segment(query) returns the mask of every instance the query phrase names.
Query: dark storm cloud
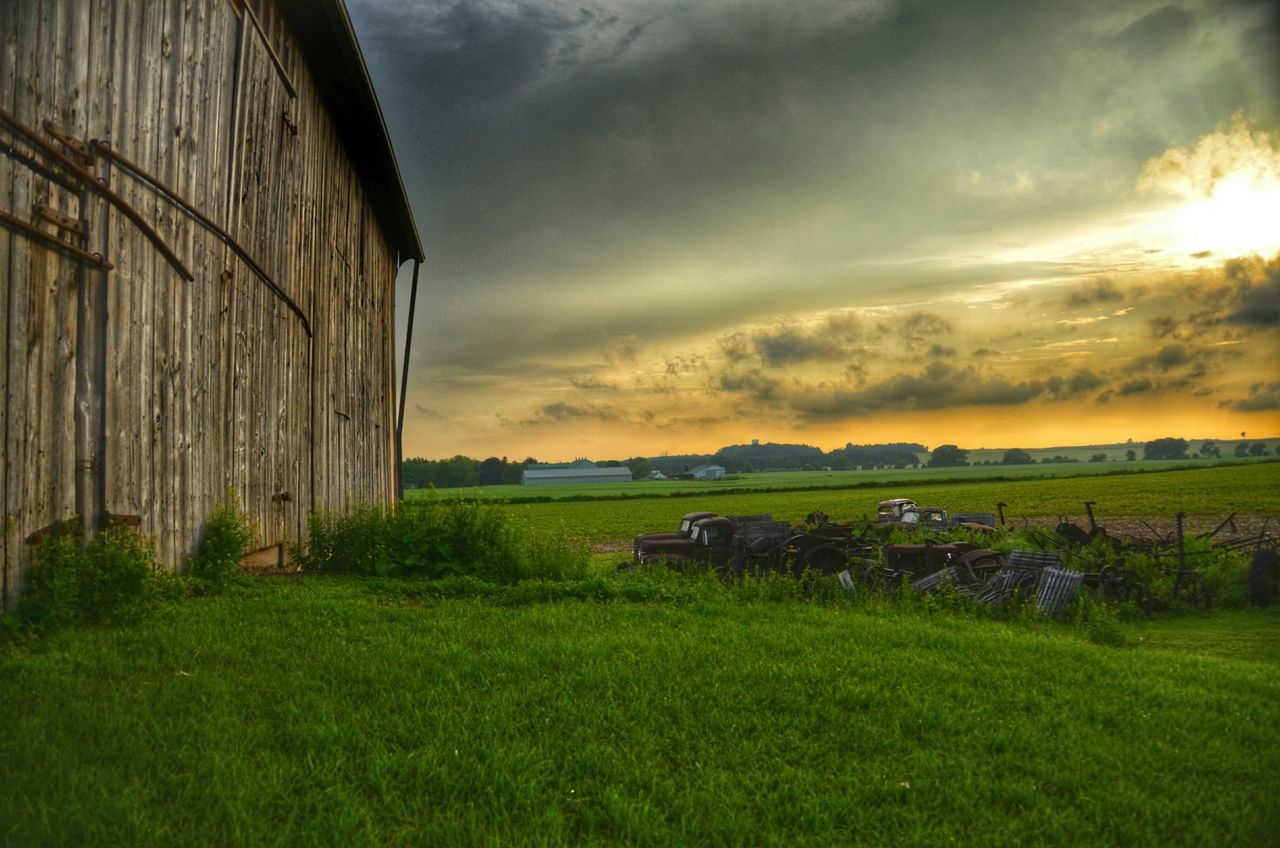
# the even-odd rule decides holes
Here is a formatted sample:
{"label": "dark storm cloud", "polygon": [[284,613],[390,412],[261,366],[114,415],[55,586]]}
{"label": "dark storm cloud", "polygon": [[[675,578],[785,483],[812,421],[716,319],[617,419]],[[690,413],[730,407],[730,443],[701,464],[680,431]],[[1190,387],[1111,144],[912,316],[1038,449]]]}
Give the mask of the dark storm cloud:
{"label": "dark storm cloud", "polygon": [[1172,339],[1184,342],[1205,338],[1233,338],[1242,333],[1280,329],[1280,253],[1269,259],[1254,256],[1228,260],[1208,278],[1186,288],[1176,312],[1151,317],[1148,322],[1151,335],[1158,339]]}
{"label": "dark storm cloud", "polygon": [[1103,377],[1087,369],[1080,369],[1066,377],[1055,375],[1051,376],[1044,381],[1047,394],[1055,400],[1069,400],[1101,387],[1107,382]]}
{"label": "dark storm cloud", "polygon": [[953,325],[944,318],[935,314],[921,311],[917,311],[910,314],[896,329],[897,334],[910,348],[916,348],[937,340],[940,336],[950,336],[954,330]]}
{"label": "dark storm cloud", "polygon": [[1274,382],[1252,384],[1247,398],[1230,400],[1220,402],[1220,407],[1236,412],[1255,412],[1280,410],[1280,381]]}
{"label": "dark storm cloud", "polygon": [[766,367],[780,367],[809,362],[828,362],[845,360],[859,352],[859,343],[865,338],[861,323],[852,313],[833,313],[817,325],[807,326],[788,322],[772,328],[730,334],[719,341],[720,350],[730,362],[755,361]]}
{"label": "dark storm cloud", "polygon": [[519,423],[526,426],[537,426],[551,424],[560,424],[581,421],[595,421],[612,422],[620,420],[623,416],[619,411],[611,407],[588,404],[575,404],[563,402],[558,402],[544,405],[537,409],[532,417]]}
{"label": "dark storm cloud", "polygon": [[970,405],[1016,405],[1024,403],[1043,393],[1044,384],[1037,381],[1016,383],[984,376],[972,369],[961,369],[944,362],[932,362],[918,373],[897,375],[865,386],[827,386],[804,392],[792,398],[790,407],[812,420],[835,419],[886,410],[933,410]]}
{"label": "dark storm cloud", "polygon": [[1150,380],[1146,378],[1140,378],[1124,382],[1119,389],[1115,391],[1116,396],[1126,397],[1135,395],[1148,393],[1155,389],[1155,384]]}
{"label": "dark storm cloud", "polygon": [[726,392],[746,395],[753,403],[784,408],[809,420],[830,420],[889,410],[935,410],[968,405],[1016,405],[1030,401],[1045,392],[1045,383],[1038,381],[1014,382],[986,376],[971,368],[958,368],[946,362],[934,361],[915,373],[901,373],[876,381],[807,384],[797,380],[787,380],[756,370],[721,374],[716,387]]}
{"label": "dark storm cloud", "polygon": [[1090,281],[1072,290],[1064,299],[1065,305],[1070,308],[1079,308],[1122,301],[1123,296],[1118,288],[1112,280],[1105,278]]}
{"label": "dark storm cloud", "polygon": [[618,387],[617,384],[602,380],[597,377],[591,376],[579,378],[571,378],[570,382],[576,388],[586,390],[594,390],[617,391]]}
{"label": "dark storm cloud", "polygon": [[743,372],[733,372],[720,375],[716,382],[717,388],[726,392],[744,394],[757,403],[772,403],[783,399],[786,394],[786,386],[783,380],[763,373],[758,368]]}
{"label": "dark storm cloud", "polygon": [[1227,318],[1230,323],[1276,328],[1280,326],[1280,253],[1266,262],[1256,258],[1230,260],[1224,267],[1224,275],[1230,283],[1234,299],[1233,308]]}
{"label": "dark storm cloud", "polygon": [[1190,363],[1193,359],[1186,347],[1180,344],[1171,344],[1163,347],[1155,354],[1139,358],[1134,365],[1140,369],[1149,370],[1167,371]]}
{"label": "dark storm cloud", "polygon": [[695,373],[706,369],[707,365],[703,357],[696,355],[676,356],[668,357],[664,362],[664,374],[673,377]]}

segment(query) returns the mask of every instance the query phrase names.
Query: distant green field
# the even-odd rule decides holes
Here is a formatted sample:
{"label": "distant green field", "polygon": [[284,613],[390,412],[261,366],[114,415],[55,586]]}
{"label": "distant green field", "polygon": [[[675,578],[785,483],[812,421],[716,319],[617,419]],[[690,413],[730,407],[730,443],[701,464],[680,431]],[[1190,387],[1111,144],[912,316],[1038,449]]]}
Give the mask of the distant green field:
{"label": "distant green field", "polygon": [[1113,476],[1084,476],[969,483],[952,477],[949,483],[906,477],[899,483],[847,489],[793,490],[730,494],[707,490],[705,496],[627,500],[567,501],[513,504],[507,507],[512,515],[534,527],[547,528],[590,542],[627,539],[641,532],[674,529],[683,513],[702,510],[727,514],[770,513],[780,519],[798,522],[812,510],[822,510],[838,522],[874,515],[878,501],[892,497],[911,497],[921,504],[956,511],[995,512],[997,502],[1007,503],[1006,515],[1013,524],[1023,518],[1065,515],[1084,517],[1083,501],[1096,499],[1099,521],[1118,516],[1171,520],[1178,511],[1193,516],[1224,518],[1233,511],[1243,515],[1274,515],[1280,527],[1280,462],[1230,465]]}
{"label": "distant green field", "polygon": [[[761,472],[731,476],[719,481],[640,480],[629,483],[563,484],[529,486],[502,485],[438,491],[439,496],[516,500],[537,498],[567,499],[709,495],[760,490],[848,488],[883,485],[905,487],[952,481],[1003,479],[1014,480],[1083,477],[1193,468],[1200,469],[1225,465],[1253,465],[1267,460],[1229,458],[1219,460],[1153,461],[973,466],[946,468],[890,469],[858,471],[795,471]],[[427,490],[410,490],[405,494],[410,500],[430,496]]]}

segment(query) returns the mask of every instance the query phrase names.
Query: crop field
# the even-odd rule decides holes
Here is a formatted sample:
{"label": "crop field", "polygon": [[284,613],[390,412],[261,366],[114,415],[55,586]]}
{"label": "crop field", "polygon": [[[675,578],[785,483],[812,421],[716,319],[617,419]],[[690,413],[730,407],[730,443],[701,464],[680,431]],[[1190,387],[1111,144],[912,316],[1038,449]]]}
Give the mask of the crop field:
{"label": "crop field", "polygon": [[996,503],[1006,502],[1006,517],[1015,527],[1023,519],[1067,515],[1084,522],[1084,500],[1095,500],[1099,522],[1105,526],[1107,516],[1170,520],[1180,511],[1197,518],[1197,525],[1214,524],[1233,512],[1248,516],[1273,515],[1280,524],[1280,462],[1220,466],[1139,474],[977,482],[960,481],[882,485],[851,489],[778,491],[717,495],[710,492],[697,498],[544,502],[509,505],[509,511],[531,525],[553,529],[594,544],[605,540],[627,540],[640,532],[675,529],[682,513],[701,510],[730,514],[772,513],[776,518],[798,522],[812,510],[823,510],[836,522],[874,516],[878,501],[892,497],[911,497],[921,504],[956,511],[996,512]]}
{"label": "crop field", "polygon": [[477,498],[510,501],[532,500],[677,497],[696,497],[719,494],[794,489],[834,489],[885,486],[912,486],[951,482],[971,482],[1107,476],[1237,465],[1265,464],[1274,460],[1240,459],[1231,458],[1218,460],[1153,461],[973,466],[942,468],[894,469],[840,471],[777,471],[732,475],[717,481],[641,480],[625,483],[561,484],[528,486],[518,485],[498,485],[440,490],[433,495],[426,490],[410,490],[405,494],[410,501],[431,496]]}

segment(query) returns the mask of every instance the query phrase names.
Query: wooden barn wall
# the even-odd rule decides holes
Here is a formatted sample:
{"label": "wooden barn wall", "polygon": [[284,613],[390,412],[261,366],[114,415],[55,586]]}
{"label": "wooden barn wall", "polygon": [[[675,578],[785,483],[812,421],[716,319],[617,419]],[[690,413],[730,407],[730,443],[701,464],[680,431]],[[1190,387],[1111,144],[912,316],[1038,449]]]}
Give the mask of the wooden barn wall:
{"label": "wooden barn wall", "polygon": [[[206,518],[231,486],[256,524],[255,548],[301,539],[309,510],[389,499],[392,491],[392,321],[395,263],[357,176],[283,19],[269,0],[252,3],[252,17],[227,0],[29,0],[0,4],[0,104],[30,128],[50,119],[81,139],[102,139],[228,231],[308,316],[313,334],[220,240],[144,183],[100,157],[94,171],[141,214],[195,275],[184,281],[131,222],[99,197],[62,188],[13,160],[0,156],[0,210],[31,222],[38,203],[88,221],[86,249],[103,255],[115,268],[106,273],[0,227],[0,271],[8,281],[0,309],[0,436],[3,440],[4,604],[11,607],[20,594],[30,533],[73,516],[138,516],[164,564],[176,568],[197,544]],[[0,146],[26,149],[0,126]]]}

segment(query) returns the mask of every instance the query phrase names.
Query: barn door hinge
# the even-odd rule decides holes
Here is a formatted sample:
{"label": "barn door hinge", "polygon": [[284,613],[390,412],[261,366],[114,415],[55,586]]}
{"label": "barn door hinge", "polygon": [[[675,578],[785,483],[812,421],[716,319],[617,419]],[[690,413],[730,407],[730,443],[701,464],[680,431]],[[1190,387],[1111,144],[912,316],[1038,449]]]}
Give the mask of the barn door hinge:
{"label": "barn door hinge", "polygon": [[41,204],[35,204],[32,208],[34,216],[53,224],[61,230],[67,230],[81,240],[85,239],[86,227],[84,220],[65,215]]}
{"label": "barn door hinge", "polygon": [[50,120],[45,120],[42,125],[45,131],[78,157],[81,163],[87,167],[92,167],[94,160],[91,148],[87,142],[80,139]]}
{"label": "barn door hinge", "polygon": [[0,210],[0,225],[25,236],[44,245],[106,270],[112,270],[114,266],[100,254],[90,253],[63,240],[27,222]]}

